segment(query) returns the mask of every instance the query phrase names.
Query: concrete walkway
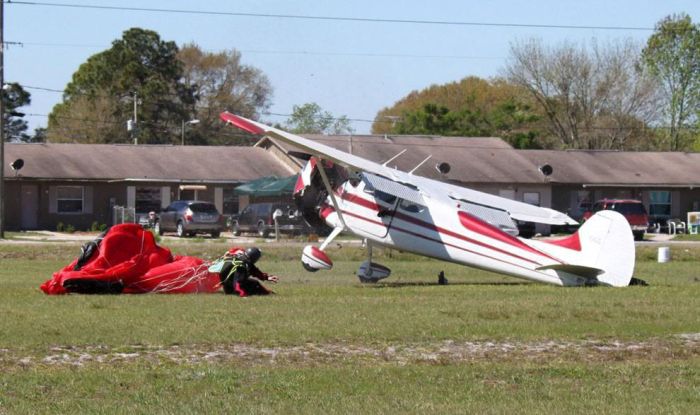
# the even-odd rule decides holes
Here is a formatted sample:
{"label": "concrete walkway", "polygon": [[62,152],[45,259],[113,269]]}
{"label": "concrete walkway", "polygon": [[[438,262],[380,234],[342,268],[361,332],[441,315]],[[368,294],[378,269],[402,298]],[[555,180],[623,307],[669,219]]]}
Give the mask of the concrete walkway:
{"label": "concrete walkway", "polygon": [[[47,242],[71,242],[82,243],[93,240],[99,235],[99,232],[76,232],[71,234],[51,231],[27,231],[29,232],[12,233],[11,239],[0,240],[0,243],[24,243]],[[231,232],[223,232],[220,239],[211,239],[207,236],[202,238],[206,242],[227,242],[233,245],[248,245],[257,243],[261,243],[264,239],[253,236],[242,236],[234,237]],[[662,234],[646,234],[644,241],[636,241],[637,246],[665,244],[693,244],[700,243],[700,241],[673,241],[674,235]],[[162,243],[185,243],[193,238],[180,238],[172,234],[168,234],[161,237]],[[281,243],[302,243],[304,244],[312,242],[305,242],[295,239],[282,239]],[[344,238],[341,242],[346,243],[361,242],[360,238],[348,240]],[[274,238],[266,238],[263,243],[276,243]]]}

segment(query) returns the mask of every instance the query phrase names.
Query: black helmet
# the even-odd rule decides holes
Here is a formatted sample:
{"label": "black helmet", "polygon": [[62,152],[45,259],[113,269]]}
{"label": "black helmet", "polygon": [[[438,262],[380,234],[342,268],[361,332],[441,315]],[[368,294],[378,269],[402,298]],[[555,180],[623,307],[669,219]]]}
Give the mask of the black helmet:
{"label": "black helmet", "polygon": [[262,253],[260,249],[256,247],[250,247],[245,250],[245,254],[249,261],[253,264],[255,264],[260,257],[261,257]]}

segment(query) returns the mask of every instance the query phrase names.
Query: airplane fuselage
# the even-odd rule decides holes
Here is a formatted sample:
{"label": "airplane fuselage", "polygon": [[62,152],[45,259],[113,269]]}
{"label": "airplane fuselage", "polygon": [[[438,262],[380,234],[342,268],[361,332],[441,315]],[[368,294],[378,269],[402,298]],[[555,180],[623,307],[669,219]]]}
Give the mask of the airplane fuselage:
{"label": "airplane fuselage", "polygon": [[[565,263],[562,259],[536,249],[531,242],[511,235],[460,209],[460,201],[450,200],[427,200],[422,204],[404,199],[370,188],[362,181],[346,181],[336,189],[336,199],[347,229],[361,237],[366,238],[376,244],[429,257],[535,281],[559,285],[580,285],[585,283],[585,279],[574,275],[569,276],[547,270],[536,270],[541,266]],[[342,226],[340,218],[328,200],[326,206],[319,212],[331,227]]]}

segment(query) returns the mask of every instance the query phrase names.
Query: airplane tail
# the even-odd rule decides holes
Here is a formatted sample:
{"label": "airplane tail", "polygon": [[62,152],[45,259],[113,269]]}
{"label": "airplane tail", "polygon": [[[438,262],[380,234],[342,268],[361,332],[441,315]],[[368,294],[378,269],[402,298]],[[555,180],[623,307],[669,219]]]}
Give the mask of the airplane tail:
{"label": "airplane tail", "polygon": [[541,270],[551,269],[559,273],[571,274],[605,285],[620,287],[629,285],[633,274],[635,262],[635,251],[634,238],[629,224],[623,215],[615,211],[605,210],[597,213],[585,222],[576,233],[566,238],[548,241],[538,247],[544,251],[552,253],[566,263],[550,265],[537,268]]}

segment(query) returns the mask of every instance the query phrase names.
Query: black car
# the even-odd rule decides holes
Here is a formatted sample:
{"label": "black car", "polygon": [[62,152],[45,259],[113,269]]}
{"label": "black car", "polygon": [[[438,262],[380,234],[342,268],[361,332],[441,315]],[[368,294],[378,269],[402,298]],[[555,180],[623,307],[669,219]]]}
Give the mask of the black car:
{"label": "black car", "polygon": [[181,200],[172,203],[160,213],[154,225],[154,231],[161,236],[164,232],[173,231],[180,237],[192,236],[198,233],[209,233],[214,238],[218,238],[224,227],[224,223],[223,218],[213,204],[209,202]]}
{"label": "black car", "polygon": [[245,207],[236,218],[232,218],[232,222],[231,226],[233,234],[237,236],[244,232],[255,233],[262,237],[268,237],[271,233],[275,231],[275,224],[274,215],[277,210],[278,215],[277,220],[280,233],[302,233],[311,231],[309,227],[304,220],[299,211],[294,205],[281,203],[254,203]]}

